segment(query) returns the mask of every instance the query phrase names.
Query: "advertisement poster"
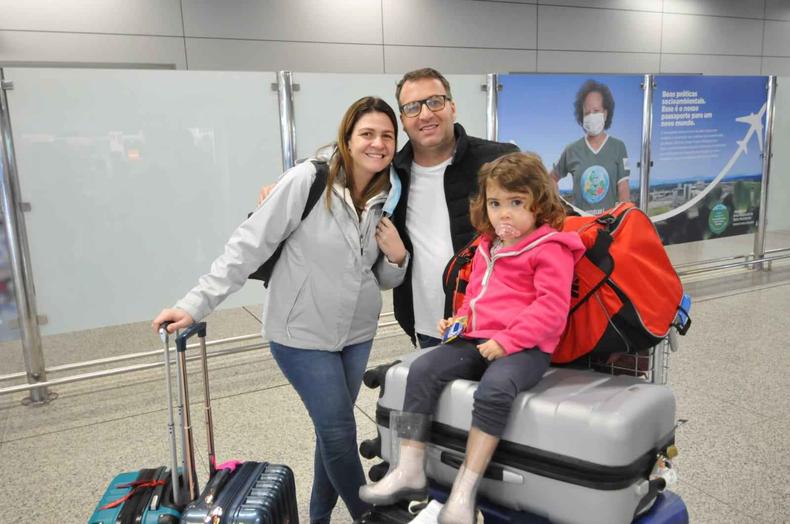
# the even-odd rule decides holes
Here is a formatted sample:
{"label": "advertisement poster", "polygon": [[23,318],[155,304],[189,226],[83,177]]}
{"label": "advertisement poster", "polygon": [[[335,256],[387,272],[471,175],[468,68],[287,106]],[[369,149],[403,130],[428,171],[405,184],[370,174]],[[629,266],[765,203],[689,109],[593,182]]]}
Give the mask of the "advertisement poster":
{"label": "advertisement poster", "polygon": [[[535,152],[540,155],[547,169],[556,173],[562,197],[581,214],[595,214],[611,206],[617,201],[626,199],[638,203],[640,172],[638,166],[641,147],[643,95],[641,75],[619,75],[559,74],[545,75],[511,74],[498,77],[503,90],[499,93],[498,109],[499,141],[515,143],[523,151]],[[590,96],[591,91],[598,93],[598,102],[605,111],[605,129],[584,129],[584,104],[596,102],[595,95]],[[608,91],[606,99],[598,91]],[[591,147],[597,140],[601,145]]]}
{"label": "advertisement poster", "polygon": [[656,76],[653,97],[651,152],[653,164],[650,174],[650,195],[649,212],[665,244],[689,242],[755,232],[758,220],[762,172],[762,157],[767,91],[767,77]]}

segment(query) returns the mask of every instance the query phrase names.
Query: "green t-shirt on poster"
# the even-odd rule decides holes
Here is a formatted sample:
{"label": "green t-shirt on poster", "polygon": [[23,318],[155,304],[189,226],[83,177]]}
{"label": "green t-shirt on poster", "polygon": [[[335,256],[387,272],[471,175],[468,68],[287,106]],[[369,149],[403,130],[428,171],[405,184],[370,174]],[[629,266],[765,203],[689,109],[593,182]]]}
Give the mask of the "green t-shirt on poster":
{"label": "green t-shirt on poster", "polygon": [[573,183],[574,205],[583,210],[596,214],[614,206],[618,200],[618,183],[622,180],[628,178],[630,171],[625,144],[621,140],[608,136],[599,150],[595,152],[584,137],[568,145],[562,153],[554,168],[560,179],[569,174],[573,177]]}

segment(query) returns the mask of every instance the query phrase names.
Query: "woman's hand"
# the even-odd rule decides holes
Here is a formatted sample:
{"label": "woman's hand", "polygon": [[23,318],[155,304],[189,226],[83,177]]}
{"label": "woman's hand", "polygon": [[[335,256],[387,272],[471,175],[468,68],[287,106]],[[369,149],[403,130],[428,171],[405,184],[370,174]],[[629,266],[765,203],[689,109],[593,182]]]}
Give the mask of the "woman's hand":
{"label": "woman's hand", "polygon": [[507,356],[507,354],[504,349],[497,341],[493,339],[489,339],[489,340],[477,346],[480,353],[483,357],[490,361]]}
{"label": "woman's hand", "polygon": [[450,317],[446,319],[440,319],[437,324],[437,328],[440,338],[444,336],[445,331],[452,325],[454,321],[454,317]]}
{"label": "woman's hand", "polygon": [[259,192],[257,204],[259,206],[267,198],[274,188],[277,183],[262,186]]}
{"label": "woman's hand", "polygon": [[173,333],[178,329],[186,328],[193,323],[193,318],[186,311],[175,308],[166,308],[161,311],[152,322],[152,326],[155,332],[158,332],[159,328],[163,322],[168,321],[174,322],[167,327],[168,333]]}
{"label": "woman's hand", "polygon": [[405,260],[407,251],[397,230],[389,218],[382,217],[376,228],[375,238],[380,249],[391,263],[401,266]]}

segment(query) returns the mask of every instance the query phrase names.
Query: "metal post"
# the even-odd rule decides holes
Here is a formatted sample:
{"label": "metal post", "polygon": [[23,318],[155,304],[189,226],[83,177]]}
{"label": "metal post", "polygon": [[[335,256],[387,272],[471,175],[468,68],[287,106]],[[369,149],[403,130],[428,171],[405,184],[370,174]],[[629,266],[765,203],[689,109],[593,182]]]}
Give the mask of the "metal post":
{"label": "metal post", "polygon": [[651,382],[655,384],[665,385],[667,382],[667,374],[668,364],[667,360],[668,356],[668,344],[667,340],[664,340],[652,348],[653,354],[652,371]]}
{"label": "metal post", "polygon": [[189,403],[188,381],[187,377],[186,358],[185,351],[177,351],[178,367],[181,373],[179,380],[180,401],[183,401],[183,408],[181,412],[184,437],[182,443],[183,443],[182,452],[184,456],[184,476],[189,496],[189,501],[193,501],[198,497],[199,491],[196,468],[194,442]]}
{"label": "metal post", "polygon": [[296,145],[293,102],[293,91],[294,91],[291,72],[287,71],[279,71],[277,75],[277,87],[279,108],[283,171],[289,169],[295,165],[296,151]]}
{"label": "metal post", "polygon": [[[768,200],[768,196],[771,166],[775,102],[777,79],[776,75],[771,75],[768,79],[767,89],[766,116],[764,147],[762,154],[762,176],[759,215],[757,231],[755,235],[753,254],[755,259],[759,259],[763,257],[765,253],[765,238],[767,222]],[[754,263],[754,269],[762,270],[771,267],[762,262]]]}
{"label": "metal post", "polygon": [[498,83],[498,73],[487,74],[487,82],[485,87],[486,91],[486,136],[487,140],[498,141],[498,121],[497,117],[499,84]]}
{"label": "metal post", "polygon": [[651,153],[652,123],[653,78],[652,74],[645,74],[642,85],[643,91],[643,112],[642,135],[642,146],[640,158],[640,201],[639,208],[647,214],[649,203],[649,193],[650,171],[652,166]]}
{"label": "metal post", "polygon": [[165,326],[160,328],[159,334],[163,344],[165,371],[166,396],[168,403],[168,432],[171,461],[171,476],[173,500],[176,504],[181,503],[180,492],[180,484],[178,478],[178,463],[176,439],[175,435],[174,416],[171,379],[171,358],[168,333]]}
{"label": "metal post", "polygon": [[[9,246],[9,252],[18,312],[18,321],[28,384],[47,382],[41,340],[25,222],[23,215],[8,101],[6,91],[14,88],[13,84],[5,80],[3,69],[0,67],[0,133],[2,137],[2,146],[0,150],[2,161],[2,178],[0,182],[0,195],[4,225]],[[56,397],[45,387],[30,389],[30,397],[23,400],[24,403],[45,404]]]}
{"label": "metal post", "polygon": [[216,457],[214,441],[213,420],[211,408],[208,371],[206,343],[205,337],[200,337],[199,341],[200,343],[202,369],[204,392],[204,417],[206,430],[209,468],[209,475],[213,477],[216,472]]}

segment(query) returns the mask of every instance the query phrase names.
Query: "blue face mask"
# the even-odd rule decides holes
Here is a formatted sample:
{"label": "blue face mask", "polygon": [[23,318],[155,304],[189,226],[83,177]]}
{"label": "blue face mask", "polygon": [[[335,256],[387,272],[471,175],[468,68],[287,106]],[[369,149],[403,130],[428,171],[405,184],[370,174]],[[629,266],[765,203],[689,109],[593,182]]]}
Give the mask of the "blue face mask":
{"label": "blue face mask", "polygon": [[388,217],[392,216],[399,200],[401,195],[401,182],[393,166],[390,166],[390,178],[391,188],[383,207],[383,214]]}

